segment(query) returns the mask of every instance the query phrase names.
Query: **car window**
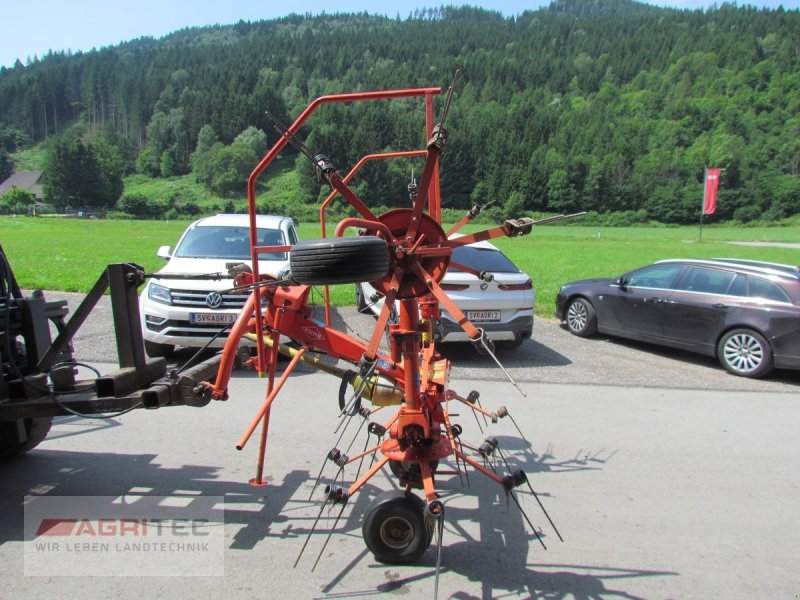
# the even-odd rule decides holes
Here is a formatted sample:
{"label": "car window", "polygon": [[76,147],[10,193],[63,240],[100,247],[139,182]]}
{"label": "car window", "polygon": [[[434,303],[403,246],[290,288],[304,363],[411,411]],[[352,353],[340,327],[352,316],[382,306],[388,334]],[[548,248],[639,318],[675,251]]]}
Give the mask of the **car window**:
{"label": "car window", "polygon": [[656,265],[644,268],[629,274],[624,277],[624,282],[627,287],[643,287],[661,289],[671,289],[684,267],[681,265]]}
{"label": "car window", "polygon": [[749,276],[749,291],[748,296],[754,298],[762,298],[782,302],[792,302],[787,294],[776,284],[770,281],[757,277]]}
{"label": "car window", "polygon": [[[202,226],[189,229],[176,250],[175,256],[180,257],[235,259],[250,259],[250,239],[249,228],[245,227],[215,226]],[[259,244],[264,245],[285,245],[285,240],[283,232],[277,229],[259,228],[257,232]],[[285,251],[261,255],[261,260],[287,260]]]}
{"label": "car window", "polygon": [[747,277],[741,274],[737,274],[730,287],[727,293],[733,296],[747,296]]}
{"label": "car window", "polygon": [[693,266],[689,268],[675,288],[681,290],[714,294],[722,294],[726,293],[735,277],[735,273],[730,271]]}
{"label": "car window", "polygon": [[[500,251],[495,249],[462,246],[454,248],[452,256],[453,262],[462,264],[477,270],[498,273],[521,273],[520,269]],[[458,271],[457,267],[454,266],[449,269],[452,271]]]}

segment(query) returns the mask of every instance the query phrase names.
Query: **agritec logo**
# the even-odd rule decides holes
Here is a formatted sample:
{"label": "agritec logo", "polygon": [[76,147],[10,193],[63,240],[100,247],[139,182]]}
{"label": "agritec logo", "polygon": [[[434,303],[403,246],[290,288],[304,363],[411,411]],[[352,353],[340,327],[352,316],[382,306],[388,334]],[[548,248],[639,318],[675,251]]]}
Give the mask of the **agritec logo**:
{"label": "agritec logo", "polygon": [[24,533],[24,575],[29,576],[224,576],[224,497],[195,495],[177,496],[136,496],[116,497],[94,496],[29,496],[25,498]]}

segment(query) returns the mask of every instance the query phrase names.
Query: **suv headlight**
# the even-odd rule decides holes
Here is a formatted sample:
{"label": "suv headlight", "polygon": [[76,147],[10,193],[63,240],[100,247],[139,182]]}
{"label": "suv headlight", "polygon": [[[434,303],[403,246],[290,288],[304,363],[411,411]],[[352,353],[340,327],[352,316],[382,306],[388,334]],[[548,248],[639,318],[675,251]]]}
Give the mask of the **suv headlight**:
{"label": "suv headlight", "polygon": [[172,304],[171,293],[169,288],[156,284],[151,282],[151,283],[148,289],[148,298],[154,301],[166,304]]}

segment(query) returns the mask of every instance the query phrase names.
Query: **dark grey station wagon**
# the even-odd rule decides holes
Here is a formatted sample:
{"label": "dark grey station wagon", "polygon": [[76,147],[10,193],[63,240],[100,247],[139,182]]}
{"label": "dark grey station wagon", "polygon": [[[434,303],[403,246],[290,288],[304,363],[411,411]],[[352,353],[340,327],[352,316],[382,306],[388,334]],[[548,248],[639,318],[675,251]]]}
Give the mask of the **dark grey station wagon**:
{"label": "dark grey station wagon", "polygon": [[574,335],[588,337],[598,332],[682,349],[716,357],[728,371],[740,376],[761,377],[776,368],[800,369],[800,267],[747,260],[722,258],[706,260],[663,260],[627,273],[615,279],[582,280],[563,285],[556,298],[556,315]]}

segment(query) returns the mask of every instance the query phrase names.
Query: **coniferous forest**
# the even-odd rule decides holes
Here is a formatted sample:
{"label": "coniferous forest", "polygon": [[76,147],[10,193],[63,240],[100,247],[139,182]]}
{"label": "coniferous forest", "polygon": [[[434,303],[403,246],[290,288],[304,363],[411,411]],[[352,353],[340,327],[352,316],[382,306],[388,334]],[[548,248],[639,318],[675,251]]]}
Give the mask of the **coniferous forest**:
{"label": "coniferous forest", "polygon": [[[143,38],[84,53],[56,52],[0,71],[0,154],[48,140],[47,188],[54,204],[67,201],[58,189],[75,171],[99,173],[90,202],[112,206],[122,193],[120,176],[137,171],[157,178],[193,173],[197,180],[225,198],[244,195],[242,180],[277,137],[265,111],[290,124],[312,99],[325,94],[410,87],[447,87],[457,68],[462,71],[448,119],[449,143],[442,160],[443,205],[459,209],[492,201],[510,216],[526,211],[624,213],[633,222],[689,223],[698,219],[704,167],[725,168],[715,220],[779,219],[800,213],[800,10],[760,10],[728,4],[704,12],[656,8],[628,0],[557,0],[548,7],[511,18],[484,9],[443,7],[390,18],[362,14],[296,15],[276,20],[181,30],[159,40]],[[301,134],[310,149],[328,154],[343,174],[366,152],[423,148],[423,116],[420,99],[326,107],[316,113]],[[411,168],[392,162],[370,164],[359,183],[376,205],[403,204]],[[295,161],[308,203],[317,206],[322,191],[303,157]],[[83,124],[79,138],[68,136],[75,123]],[[443,109],[443,96],[437,99],[437,115]]]}

